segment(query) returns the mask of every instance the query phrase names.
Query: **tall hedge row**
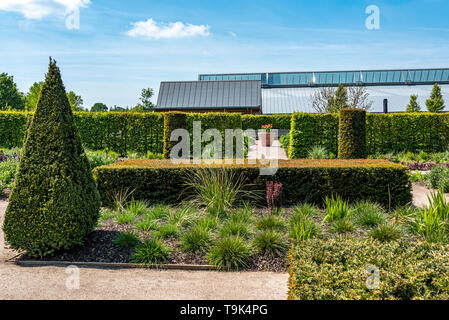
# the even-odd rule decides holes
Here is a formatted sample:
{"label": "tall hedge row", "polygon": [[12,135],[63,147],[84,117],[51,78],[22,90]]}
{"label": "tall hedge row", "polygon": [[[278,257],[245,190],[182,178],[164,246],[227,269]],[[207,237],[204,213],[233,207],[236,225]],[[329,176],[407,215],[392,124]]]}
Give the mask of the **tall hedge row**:
{"label": "tall hedge row", "polygon": [[[366,119],[366,135],[367,154],[372,155],[379,153],[410,151],[414,152],[422,150],[428,152],[442,152],[449,149],[449,114],[421,113],[373,114],[367,112]],[[339,122],[337,114],[319,114],[297,113],[292,116],[292,129],[290,133],[290,157],[295,158],[302,158],[307,157],[308,152],[313,146],[318,145],[324,146],[328,151],[337,154],[338,150],[338,128]]]}
{"label": "tall hedge row", "polygon": [[164,114],[164,136],[163,155],[166,160],[170,158],[171,151],[173,147],[177,142],[171,141],[171,136],[173,131],[179,129],[186,129],[186,120],[187,116],[186,113],[178,112],[168,112]]}
{"label": "tall hedge row", "polygon": [[291,125],[289,154],[290,158],[306,158],[311,148],[315,146],[321,146],[325,147],[327,151],[337,154],[338,148],[338,114],[321,114],[297,113],[292,116]]}
{"label": "tall hedge row", "polygon": [[[78,112],[74,114],[76,124],[80,133],[82,142],[85,148],[94,150],[107,149],[123,154],[127,152],[137,152],[146,153],[151,150],[154,153],[162,153],[163,141],[163,115],[158,113],[121,113],[117,112],[101,113]],[[27,120],[34,114],[23,112],[0,112],[0,148],[22,147],[23,140],[27,125]]]}
{"label": "tall hedge row", "polygon": [[341,159],[361,159],[366,158],[366,111],[361,109],[355,109],[345,108],[340,111],[339,116],[339,126],[338,149],[338,157]]}

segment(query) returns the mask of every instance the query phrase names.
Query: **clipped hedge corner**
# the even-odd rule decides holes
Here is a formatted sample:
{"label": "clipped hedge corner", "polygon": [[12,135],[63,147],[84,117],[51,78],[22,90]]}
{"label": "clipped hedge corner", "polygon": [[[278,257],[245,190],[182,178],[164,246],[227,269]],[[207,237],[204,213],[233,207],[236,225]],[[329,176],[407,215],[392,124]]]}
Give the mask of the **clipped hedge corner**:
{"label": "clipped hedge corner", "polygon": [[339,121],[338,152],[338,157],[341,159],[363,159],[367,157],[366,138],[366,111],[361,109],[352,109],[348,108],[340,110]]}

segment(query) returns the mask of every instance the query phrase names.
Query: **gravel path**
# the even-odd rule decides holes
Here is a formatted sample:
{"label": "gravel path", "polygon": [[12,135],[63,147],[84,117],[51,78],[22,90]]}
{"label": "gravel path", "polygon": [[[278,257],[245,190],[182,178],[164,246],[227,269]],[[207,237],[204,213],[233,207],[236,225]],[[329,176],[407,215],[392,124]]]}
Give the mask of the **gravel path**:
{"label": "gravel path", "polygon": [[[134,299],[169,300],[190,299],[194,300],[213,299],[255,300],[264,299],[276,299],[283,300],[287,298],[287,286],[288,274],[284,273],[262,272],[240,272],[236,273],[203,271],[164,271],[140,269],[130,269],[118,270],[87,268],[79,268],[79,289],[68,289],[67,284],[77,283],[72,281],[74,273],[66,273],[67,269],[63,267],[20,267],[4,261],[14,256],[14,252],[4,249],[3,233],[0,229],[0,299]],[[0,200],[0,221],[2,226],[7,202]]]}

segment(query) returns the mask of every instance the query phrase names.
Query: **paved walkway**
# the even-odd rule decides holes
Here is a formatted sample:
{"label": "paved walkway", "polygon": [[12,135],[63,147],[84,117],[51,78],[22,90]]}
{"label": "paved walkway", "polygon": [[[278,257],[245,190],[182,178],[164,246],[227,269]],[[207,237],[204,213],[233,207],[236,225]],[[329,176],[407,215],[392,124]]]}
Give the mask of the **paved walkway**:
{"label": "paved walkway", "polygon": [[[0,299],[130,299],[173,300],[185,299],[202,300],[227,299],[244,300],[275,299],[283,300],[287,298],[287,286],[288,274],[284,273],[260,272],[242,272],[236,273],[201,271],[164,271],[141,269],[126,269],[118,270],[87,268],[79,268],[79,289],[72,290],[68,289],[66,283],[72,284],[73,274],[66,273],[67,269],[63,267],[20,267],[4,261],[7,259],[13,257],[14,253],[4,248],[3,234],[0,230]],[[3,226],[4,212],[8,203],[0,201],[0,221]]]}
{"label": "paved walkway", "polygon": [[265,147],[261,145],[261,140],[257,140],[255,144],[249,147],[248,153],[248,159],[270,159],[289,160],[285,150],[281,146],[279,140],[274,140],[271,147]]}

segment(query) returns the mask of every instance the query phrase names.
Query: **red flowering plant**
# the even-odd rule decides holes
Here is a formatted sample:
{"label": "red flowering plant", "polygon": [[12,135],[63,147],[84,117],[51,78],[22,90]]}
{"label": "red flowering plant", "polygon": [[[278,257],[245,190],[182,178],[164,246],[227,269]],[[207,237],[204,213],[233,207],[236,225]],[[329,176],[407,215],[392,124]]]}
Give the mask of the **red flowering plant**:
{"label": "red flowering plant", "polygon": [[272,214],[274,210],[279,211],[282,206],[282,183],[272,182],[274,181],[266,181],[266,197],[268,208]]}
{"label": "red flowering plant", "polygon": [[265,132],[269,132],[273,129],[273,125],[271,124],[266,124],[268,125],[264,125],[261,127]]}

